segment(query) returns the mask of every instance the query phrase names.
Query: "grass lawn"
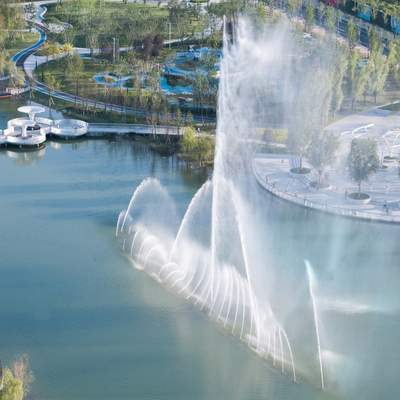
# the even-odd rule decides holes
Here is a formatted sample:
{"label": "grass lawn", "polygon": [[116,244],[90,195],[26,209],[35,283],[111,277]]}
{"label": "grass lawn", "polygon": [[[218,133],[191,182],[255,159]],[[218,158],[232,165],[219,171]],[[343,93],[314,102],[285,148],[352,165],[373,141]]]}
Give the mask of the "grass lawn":
{"label": "grass lawn", "polygon": [[17,39],[15,44],[10,48],[6,49],[10,56],[11,57],[12,57],[16,54],[22,50],[31,46],[36,43],[39,39],[39,34],[36,30],[32,30],[32,32],[20,32],[21,36],[21,37]]}
{"label": "grass lawn", "polygon": [[[42,77],[42,71],[45,76],[47,72],[56,77],[56,81],[60,84],[59,90],[69,93],[73,94],[73,89],[72,80],[67,77],[64,73],[62,66],[65,61],[63,58],[58,60],[51,60],[47,63],[42,64],[34,71],[34,75],[38,81],[43,82]],[[85,59],[83,59],[84,68],[80,78],[81,84],[87,87],[94,88],[99,85],[94,81],[93,76],[96,74],[101,73],[105,71],[104,66],[102,62]]]}

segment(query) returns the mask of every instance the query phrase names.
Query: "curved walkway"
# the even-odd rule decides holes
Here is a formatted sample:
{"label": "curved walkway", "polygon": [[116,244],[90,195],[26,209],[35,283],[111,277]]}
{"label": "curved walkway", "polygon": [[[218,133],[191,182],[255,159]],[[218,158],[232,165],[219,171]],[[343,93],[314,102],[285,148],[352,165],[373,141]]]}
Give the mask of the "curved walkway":
{"label": "curved walkway", "polygon": [[342,133],[348,131],[352,132],[363,125],[375,124],[363,136],[380,139],[384,133],[391,130],[400,123],[400,113],[392,114],[388,111],[375,108],[347,117],[330,125],[327,129],[341,137],[341,145],[338,153],[337,162],[335,166],[326,170],[326,177],[331,186],[327,191],[311,189],[307,184],[318,179],[316,174],[294,179],[289,174],[291,168],[298,167],[299,161],[297,155],[254,154],[253,161],[253,172],[258,183],[269,192],[279,197],[296,204],[326,212],[349,217],[400,223],[400,180],[398,176],[398,162],[387,162],[388,168],[377,172],[368,183],[362,184],[362,191],[371,196],[371,203],[364,205],[354,205],[346,202],[346,192],[351,193],[357,191],[357,185],[350,181],[347,174],[346,165],[349,148],[353,135],[342,135]]}

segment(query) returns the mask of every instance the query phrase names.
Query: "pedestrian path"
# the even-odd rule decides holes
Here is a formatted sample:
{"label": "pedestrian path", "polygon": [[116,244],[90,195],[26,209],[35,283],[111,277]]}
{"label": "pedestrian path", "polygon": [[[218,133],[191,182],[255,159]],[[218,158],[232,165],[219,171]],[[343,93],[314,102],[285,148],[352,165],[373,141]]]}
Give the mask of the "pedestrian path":
{"label": "pedestrian path", "polygon": [[347,156],[352,135],[342,134],[347,131],[351,132],[362,126],[373,124],[362,136],[379,139],[382,135],[400,123],[400,114],[394,114],[378,109],[373,109],[342,119],[326,128],[340,136],[341,144],[336,163],[332,168],[328,168],[325,172],[324,178],[331,186],[327,189],[315,189],[309,186],[310,182],[319,180],[317,174],[313,173],[300,178],[290,174],[291,169],[299,166],[299,159],[297,155],[254,154],[253,161],[253,172],[258,183],[267,190],[275,195],[299,205],[331,213],[350,217],[400,223],[400,180],[398,174],[399,163],[395,162],[386,162],[387,168],[379,170],[368,182],[362,185],[362,192],[371,196],[370,204],[360,205],[349,204],[347,194],[357,192],[358,188],[356,184],[350,181],[346,168]]}

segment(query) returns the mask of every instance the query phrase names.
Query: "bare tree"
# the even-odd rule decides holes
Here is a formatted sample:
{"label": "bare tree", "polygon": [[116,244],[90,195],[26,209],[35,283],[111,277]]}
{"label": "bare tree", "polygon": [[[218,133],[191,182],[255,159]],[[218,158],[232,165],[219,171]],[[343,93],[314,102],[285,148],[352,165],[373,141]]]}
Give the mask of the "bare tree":
{"label": "bare tree", "polygon": [[30,385],[35,379],[32,371],[29,370],[29,357],[26,353],[22,355],[17,355],[13,364],[12,365],[12,371],[15,379],[22,381],[22,386],[24,397],[30,392]]}

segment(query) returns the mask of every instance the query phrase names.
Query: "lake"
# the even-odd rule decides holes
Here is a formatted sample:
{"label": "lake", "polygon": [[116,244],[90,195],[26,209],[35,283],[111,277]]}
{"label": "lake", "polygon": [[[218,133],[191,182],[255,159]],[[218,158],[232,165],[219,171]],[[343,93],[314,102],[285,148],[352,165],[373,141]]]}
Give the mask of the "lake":
{"label": "lake", "polygon": [[[208,178],[207,172],[189,168],[175,158],[163,158],[149,151],[147,147],[126,137],[114,137],[110,140],[89,138],[76,143],[48,141],[44,150],[31,152],[0,151],[1,234],[0,293],[0,352],[4,366],[10,366],[15,355],[28,353],[35,377],[30,398],[50,400],[85,399],[297,399],[394,399],[398,395],[399,353],[399,227],[348,220],[304,210],[274,199],[257,187],[251,174],[240,178],[248,181],[248,194],[257,205],[252,211],[258,223],[254,228],[257,237],[262,238],[269,263],[280,266],[280,276],[274,268],[274,283],[283,290],[275,290],[273,296],[277,304],[290,303],[282,317],[289,322],[296,307],[310,315],[311,303],[306,294],[304,260],[309,260],[318,277],[316,292],[321,314],[321,346],[325,349],[324,360],[344,368],[329,368],[325,392],[318,385],[318,377],[300,379],[300,386],[257,356],[239,341],[221,331],[190,304],[178,299],[128,262],[115,238],[116,223],[120,211],[126,208],[136,187],[147,177],[157,178],[168,191],[176,204],[178,214],[182,217],[195,193]],[[0,100],[0,129],[5,129],[7,120],[22,115],[15,110],[25,101]],[[265,270],[260,266],[260,282],[268,281]],[[297,343],[302,341],[301,324],[297,323]]]}

